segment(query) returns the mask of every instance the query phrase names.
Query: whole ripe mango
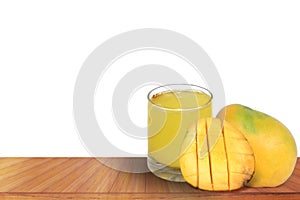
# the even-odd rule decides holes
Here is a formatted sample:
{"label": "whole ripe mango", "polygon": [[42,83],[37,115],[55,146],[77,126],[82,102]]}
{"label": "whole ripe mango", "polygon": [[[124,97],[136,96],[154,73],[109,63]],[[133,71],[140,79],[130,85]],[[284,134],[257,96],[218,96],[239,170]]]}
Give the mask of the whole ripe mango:
{"label": "whole ripe mango", "polygon": [[204,190],[217,191],[225,191],[238,189],[244,186],[245,181],[247,181],[252,177],[254,170],[254,157],[252,149],[246,139],[241,132],[226,122],[222,123],[221,119],[213,118],[204,118],[191,125],[182,144],[182,153],[179,160],[182,174],[186,181],[193,186]]}
{"label": "whole ripe mango", "polygon": [[255,158],[255,171],[253,177],[246,185],[253,187],[273,187],[283,184],[291,175],[295,166],[297,158],[297,149],[295,141],[289,130],[280,122],[276,119],[268,115],[239,104],[233,104],[227,106],[221,110],[217,116],[221,119],[224,119],[241,131],[247,139],[253,149]]}

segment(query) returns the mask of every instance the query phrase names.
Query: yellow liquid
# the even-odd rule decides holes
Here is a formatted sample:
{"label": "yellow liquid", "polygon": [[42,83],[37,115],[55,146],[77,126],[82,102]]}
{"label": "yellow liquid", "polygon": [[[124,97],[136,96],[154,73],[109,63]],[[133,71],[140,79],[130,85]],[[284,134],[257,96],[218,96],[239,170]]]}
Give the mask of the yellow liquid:
{"label": "yellow liquid", "polygon": [[212,111],[211,97],[207,94],[203,92],[191,90],[175,91],[168,91],[153,96],[148,103],[148,154],[156,161],[169,167],[176,168],[180,168],[178,159],[180,155],[181,147],[182,142],[185,136],[186,131],[191,124],[200,118],[211,117]]}

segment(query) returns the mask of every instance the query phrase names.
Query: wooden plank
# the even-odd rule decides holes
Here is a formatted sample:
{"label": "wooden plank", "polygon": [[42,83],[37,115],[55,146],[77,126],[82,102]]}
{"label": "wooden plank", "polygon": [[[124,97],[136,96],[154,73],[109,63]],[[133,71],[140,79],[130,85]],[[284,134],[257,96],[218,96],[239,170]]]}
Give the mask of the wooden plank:
{"label": "wooden plank", "polygon": [[90,193],[95,192],[102,193],[109,192],[112,187],[112,186],[116,180],[117,177],[119,173],[119,171],[114,170],[107,167],[102,164],[100,165],[98,165],[98,166],[93,174],[84,182],[79,187],[76,192],[80,193],[83,192]]}
{"label": "wooden plank", "polygon": [[[13,165],[7,167],[0,170],[0,182],[4,181],[7,177],[10,177],[16,175],[16,173],[22,173],[27,170],[34,167],[46,162],[52,158],[35,158],[31,159],[26,159],[21,162],[19,162]],[[12,160],[14,160],[13,158]],[[18,158],[17,160],[19,160]],[[0,187],[1,189],[1,185]]]}
{"label": "wooden plank", "polygon": [[298,157],[296,164],[295,169],[300,169],[300,158]]}
{"label": "wooden plank", "polygon": [[17,164],[18,163],[23,162],[27,160],[30,160],[30,158],[14,158],[14,159],[7,157],[9,158],[0,158],[0,170],[3,170],[3,168],[10,167],[13,165]]}
{"label": "wooden plank", "polygon": [[[279,199],[300,199],[300,157],[297,162],[297,166],[292,175],[283,185],[273,188],[250,188],[246,187],[232,192],[212,192],[195,189],[186,183],[179,183],[162,180],[151,173],[127,173],[118,171],[110,168],[104,165],[95,158],[4,158],[0,158],[1,167],[0,172],[0,198],[11,199],[35,199],[126,199],[130,198],[145,199],[229,199],[270,199],[274,200]],[[128,165],[127,167],[132,168],[134,164],[127,159],[123,161],[119,159],[113,159],[113,163]],[[111,164],[109,159],[105,159],[106,164]]]}
{"label": "wooden plank", "polygon": [[[48,171],[35,177],[36,178],[31,181],[25,182],[12,190],[12,192],[42,192],[42,191],[50,186],[53,186],[53,188],[56,188],[54,184],[56,180],[59,180],[64,177],[67,172],[70,168],[70,167],[75,165],[79,163],[81,164],[78,159],[72,159],[64,158],[58,159],[60,158],[54,158],[54,160],[61,161],[61,164],[55,165],[51,167]],[[32,175],[36,174],[34,170]],[[46,164],[50,164],[49,160]]]}
{"label": "wooden plank", "polygon": [[122,171],[131,172],[145,172],[149,171],[147,165],[147,159],[143,157],[131,158],[126,157],[118,158],[120,157],[113,158],[107,157],[109,158],[96,158],[102,163],[107,166],[108,166],[113,169],[122,169]]}
{"label": "wooden plank", "polygon": [[170,182],[172,181],[163,180],[159,178],[151,173],[147,173],[146,176],[146,191],[147,193],[151,193],[155,192],[159,193],[166,192],[164,193],[179,192],[199,192],[199,190],[194,188],[190,186],[186,183]]}
{"label": "wooden plank", "polygon": [[75,167],[71,169],[69,167],[69,173],[65,174],[65,176],[61,179],[55,183],[55,187],[49,187],[43,191],[52,192],[61,192],[63,191],[80,176],[83,172],[87,170],[91,167],[90,163],[92,163],[92,160],[87,160],[87,162],[83,163],[79,165],[79,164]]}
{"label": "wooden plank", "polygon": [[145,174],[137,173],[130,173],[120,172],[116,178],[110,192],[114,193],[119,192],[117,193],[126,192],[133,193],[140,192],[144,192],[146,191],[145,187]]}
{"label": "wooden plank", "polygon": [[[70,159],[66,158],[56,158],[54,159],[58,162],[57,164],[52,166],[49,170],[42,174],[40,174],[34,177],[31,181],[27,181],[27,183],[26,184],[22,184],[9,191],[13,192],[39,192],[41,187],[41,185],[45,184],[48,181],[49,177],[53,177],[66,167],[68,166],[66,162],[70,162]],[[48,161],[48,165],[49,164],[53,161]]]}
{"label": "wooden plank", "polygon": [[31,160],[31,162],[26,162],[26,166],[25,164],[24,167],[20,166],[20,169],[13,167],[14,171],[11,171],[10,168],[6,168],[2,170],[1,169],[1,174],[0,191],[9,191],[10,189],[15,187],[20,184],[23,184],[23,180],[27,178],[31,179],[35,174],[36,169],[42,169],[42,170],[48,165],[47,161],[52,160],[49,158],[47,159],[39,159]]}
{"label": "wooden plank", "polygon": [[60,171],[56,174],[53,176],[49,177],[49,179],[41,184],[36,188],[40,192],[56,192],[61,190],[60,187],[61,183],[65,181],[65,177],[67,176],[79,167],[83,166],[84,165],[90,160],[88,159],[77,158],[73,158],[68,161],[70,162],[66,162],[67,168],[65,165],[61,165],[60,167]]}
{"label": "wooden plank", "polygon": [[256,189],[258,188],[254,188],[246,187],[246,186],[236,191],[232,191],[234,192],[245,193],[258,193],[260,192]]}
{"label": "wooden plank", "polygon": [[50,159],[48,161],[22,172],[14,175],[7,179],[3,181],[2,189],[8,191],[12,191],[17,187],[21,186],[22,185],[26,185],[26,184],[31,182],[34,181],[35,178],[42,174],[46,173],[53,167],[60,164],[60,163],[65,160],[57,159]]}
{"label": "wooden plank", "polygon": [[[65,184],[65,186],[66,187],[62,188],[62,192],[77,192],[78,189],[90,179],[92,178],[91,176],[95,173],[98,168],[99,171],[99,166],[101,166],[101,165],[98,160],[94,159],[91,159],[89,163],[86,166],[86,168],[81,168],[74,172],[79,174],[76,176],[76,179],[68,179],[68,177],[65,178],[70,181],[63,182],[69,184]],[[72,175],[73,177],[73,174]]]}
{"label": "wooden plank", "polygon": [[136,199],[158,199],[169,200],[167,199],[174,200],[241,200],[239,199],[248,200],[283,200],[281,199],[288,200],[299,200],[299,194],[292,193],[288,195],[282,194],[276,194],[271,195],[262,193],[263,194],[251,194],[231,193],[230,195],[224,194],[214,194],[210,195],[202,194],[177,193],[169,194],[159,194],[151,193],[153,194],[133,193],[74,193],[2,193],[1,195],[4,199],[9,200],[21,199],[26,200],[36,199],[43,200],[71,199],[82,200],[91,200],[89,199],[98,200],[104,199],[111,200]]}

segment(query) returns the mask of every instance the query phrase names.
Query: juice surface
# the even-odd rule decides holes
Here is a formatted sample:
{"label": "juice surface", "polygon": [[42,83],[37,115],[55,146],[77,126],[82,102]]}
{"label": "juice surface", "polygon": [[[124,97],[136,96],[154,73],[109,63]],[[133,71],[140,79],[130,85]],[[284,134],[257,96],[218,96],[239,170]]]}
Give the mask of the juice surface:
{"label": "juice surface", "polygon": [[203,117],[211,117],[212,111],[211,97],[207,94],[203,92],[192,90],[175,91],[168,91],[153,95],[148,104],[148,152],[151,157],[158,162],[170,167],[176,168],[180,168],[178,159],[180,155],[182,141],[183,141],[187,128],[194,122]]}

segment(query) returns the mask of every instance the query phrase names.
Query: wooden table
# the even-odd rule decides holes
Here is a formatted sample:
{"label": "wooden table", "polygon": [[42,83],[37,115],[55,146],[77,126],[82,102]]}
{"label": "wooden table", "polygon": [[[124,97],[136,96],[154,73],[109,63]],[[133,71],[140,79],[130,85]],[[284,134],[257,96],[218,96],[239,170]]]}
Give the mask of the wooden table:
{"label": "wooden table", "polygon": [[95,158],[0,158],[0,199],[78,199],[177,199],[182,199],[186,200],[195,199],[220,199],[224,200],[229,199],[241,199],[245,200],[250,199],[270,199],[274,200],[279,199],[300,199],[300,158],[298,158],[297,165],[293,174],[287,182],[279,187],[273,188],[243,188],[239,190],[231,192],[211,192],[199,190],[192,187],[185,183],[178,183],[165,181],[156,177],[150,173],[136,174],[117,171],[105,166]]}

